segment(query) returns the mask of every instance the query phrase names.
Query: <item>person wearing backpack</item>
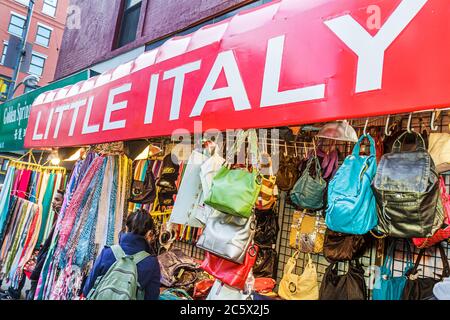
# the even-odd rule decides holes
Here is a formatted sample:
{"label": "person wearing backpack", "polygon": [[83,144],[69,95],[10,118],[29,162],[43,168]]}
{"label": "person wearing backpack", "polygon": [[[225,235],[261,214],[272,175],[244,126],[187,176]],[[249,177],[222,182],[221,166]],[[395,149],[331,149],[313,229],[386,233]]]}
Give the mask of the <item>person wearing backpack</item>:
{"label": "person wearing backpack", "polygon": [[83,296],[90,300],[158,300],[160,291],[160,267],[156,256],[151,254],[151,249],[148,241],[151,241],[155,233],[153,219],[149,213],[143,209],[139,209],[128,216],[126,226],[128,232],[120,234],[119,244],[111,247],[105,247],[95,262],[90,274],[85,283],[83,290]]}

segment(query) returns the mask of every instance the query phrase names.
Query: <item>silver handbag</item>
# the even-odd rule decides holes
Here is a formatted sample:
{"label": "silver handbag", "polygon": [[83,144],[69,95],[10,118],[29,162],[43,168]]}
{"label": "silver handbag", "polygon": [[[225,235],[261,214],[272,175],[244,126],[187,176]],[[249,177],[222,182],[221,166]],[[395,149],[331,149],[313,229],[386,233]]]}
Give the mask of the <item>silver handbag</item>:
{"label": "silver handbag", "polygon": [[239,264],[243,264],[246,252],[254,237],[256,226],[256,219],[254,213],[249,219],[230,215],[215,210],[208,218],[205,228],[196,245],[198,247],[223,258]]}

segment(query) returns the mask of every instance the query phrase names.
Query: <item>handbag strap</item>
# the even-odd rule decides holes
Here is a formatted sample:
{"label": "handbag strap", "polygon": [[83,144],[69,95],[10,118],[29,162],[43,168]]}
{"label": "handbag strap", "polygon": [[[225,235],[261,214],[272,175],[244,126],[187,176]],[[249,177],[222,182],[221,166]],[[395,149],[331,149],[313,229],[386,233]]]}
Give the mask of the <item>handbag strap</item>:
{"label": "handbag strap", "polygon": [[[246,131],[241,131],[237,134],[236,139],[232,147],[227,155],[226,159],[228,163],[233,163],[232,159],[235,154],[239,154],[240,150],[241,150],[242,146],[248,138],[248,154],[251,154],[253,158],[251,163],[256,164],[259,168],[260,158],[258,144],[258,139],[257,134],[255,129],[251,129]],[[256,158],[256,161],[253,160]]]}
{"label": "handbag strap", "polygon": [[313,161],[315,161],[316,173],[316,180],[320,180],[321,176],[321,166],[319,160],[317,156],[313,155],[308,161],[305,169],[302,175],[302,177],[309,175],[310,169],[311,166]]}
{"label": "handbag strap", "polygon": [[297,251],[299,250],[295,251],[291,258],[288,261],[288,265],[287,265],[285,270],[285,274],[292,274],[296,266],[296,260],[298,259],[299,251]]}
{"label": "handbag strap", "polygon": [[414,134],[415,136],[416,151],[417,150],[426,151],[425,144],[425,142],[421,134],[419,133],[413,132],[409,133],[406,131],[400,135],[395,141],[392,148],[392,152],[400,152],[401,150],[402,144],[403,144],[401,140],[405,135],[410,134]]}
{"label": "handbag strap", "polygon": [[354,146],[352,154],[356,157],[358,157],[360,153],[360,148],[362,141],[366,138],[369,140],[370,144],[370,155],[376,157],[376,149],[374,140],[369,133],[361,136],[355,146]]}
{"label": "handbag strap", "polygon": [[[450,275],[450,267],[449,265],[447,256],[443,247],[442,244],[440,244],[437,246],[440,252],[442,262],[443,266],[443,270],[442,273],[441,278],[449,277]],[[408,276],[412,274],[416,274],[418,270],[418,268],[426,250],[427,249],[421,249],[414,265],[414,266],[409,273],[408,271]]]}

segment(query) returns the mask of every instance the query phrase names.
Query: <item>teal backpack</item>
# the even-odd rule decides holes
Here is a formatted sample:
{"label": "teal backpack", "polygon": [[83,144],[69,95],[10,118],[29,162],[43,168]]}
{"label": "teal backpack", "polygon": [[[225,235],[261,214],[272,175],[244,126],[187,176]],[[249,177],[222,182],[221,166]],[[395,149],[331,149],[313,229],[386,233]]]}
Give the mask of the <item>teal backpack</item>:
{"label": "teal backpack", "polygon": [[116,261],[110,268],[104,276],[98,277],[93,287],[86,298],[89,300],[143,300],[144,294],[138,282],[137,264],[150,255],[146,252],[142,251],[130,256],[126,255],[122,248],[118,245],[113,245],[111,249],[116,259]]}

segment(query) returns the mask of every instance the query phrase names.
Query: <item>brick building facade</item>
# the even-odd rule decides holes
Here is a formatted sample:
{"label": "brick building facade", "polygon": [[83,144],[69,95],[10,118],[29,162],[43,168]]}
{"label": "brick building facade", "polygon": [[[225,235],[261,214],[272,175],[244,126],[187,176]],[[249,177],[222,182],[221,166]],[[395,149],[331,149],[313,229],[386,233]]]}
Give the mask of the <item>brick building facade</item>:
{"label": "brick building facade", "polygon": [[56,72],[56,79],[61,78],[87,68],[99,72],[103,72],[135,58],[147,49],[160,45],[170,36],[189,33],[206,24],[216,22],[232,16],[241,10],[258,6],[271,0],[137,0],[99,0],[95,1],[71,0],[71,5],[79,6],[81,17],[81,29],[66,29],[61,47],[61,53]]}

